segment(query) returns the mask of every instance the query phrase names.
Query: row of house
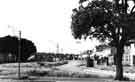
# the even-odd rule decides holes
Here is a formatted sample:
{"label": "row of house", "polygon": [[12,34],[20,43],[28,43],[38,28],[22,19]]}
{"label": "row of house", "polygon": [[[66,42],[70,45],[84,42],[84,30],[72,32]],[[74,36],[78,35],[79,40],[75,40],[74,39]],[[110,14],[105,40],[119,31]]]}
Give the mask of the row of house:
{"label": "row of house", "polygon": [[[133,43],[128,46],[125,46],[124,48],[123,61],[122,60],[123,65],[135,66],[135,44]],[[114,57],[113,59],[114,55],[114,53],[115,55],[117,51],[115,47],[109,47],[107,48],[102,51],[96,51],[91,54],[91,57],[95,55],[99,56],[100,58],[105,57],[109,58],[108,59],[108,63],[113,65],[114,63]],[[81,53],[79,57],[82,58],[86,59],[85,58],[89,55],[85,52]]]}
{"label": "row of house", "polygon": [[[124,48],[124,52],[122,61],[123,65],[135,66],[135,44],[131,44],[130,46],[125,46]],[[116,48],[112,48],[107,51],[110,52],[111,55],[108,55],[109,60],[108,58],[109,61],[109,64],[114,64],[114,56],[112,55],[116,54],[117,50],[116,52]]]}

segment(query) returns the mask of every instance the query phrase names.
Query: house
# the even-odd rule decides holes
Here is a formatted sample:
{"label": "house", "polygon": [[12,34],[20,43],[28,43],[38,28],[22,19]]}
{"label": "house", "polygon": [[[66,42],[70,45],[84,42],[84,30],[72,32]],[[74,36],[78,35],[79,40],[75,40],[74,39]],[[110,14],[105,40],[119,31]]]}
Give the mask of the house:
{"label": "house", "polygon": [[111,52],[110,48],[107,48],[102,51],[95,52],[95,54],[101,57],[108,57],[109,54],[110,56]]}
{"label": "house", "polygon": [[[124,48],[124,52],[122,61],[123,65],[126,65],[135,66],[135,44],[133,43],[131,44],[129,45],[131,46],[125,46]],[[114,64],[114,57],[113,59],[114,55],[113,57],[114,54],[116,54],[116,49],[114,48],[111,49],[111,54],[113,54],[110,56],[109,57],[109,64]]]}
{"label": "house", "polygon": [[123,56],[123,64],[126,65],[135,66],[135,44],[133,42],[130,46],[125,48],[125,52]]}

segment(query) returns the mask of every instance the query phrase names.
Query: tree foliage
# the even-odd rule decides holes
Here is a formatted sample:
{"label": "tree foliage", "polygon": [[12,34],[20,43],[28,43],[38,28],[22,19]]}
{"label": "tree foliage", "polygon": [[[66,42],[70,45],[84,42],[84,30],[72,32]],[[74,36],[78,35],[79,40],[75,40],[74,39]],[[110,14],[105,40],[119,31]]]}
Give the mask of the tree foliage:
{"label": "tree foliage", "polygon": [[[91,2],[85,7],[81,7],[73,9],[72,22],[71,27],[73,36],[76,38],[80,38],[81,39],[83,35],[86,39],[86,37],[95,37],[102,41],[109,39],[111,41],[116,40],[116,36],[117,34],[116,32],[118,27],[122,28],[123,33],[125,30],[124,36],[128,37],[124,39],[129,40],[133,38],[133,34],[132,36],[131,33],[134,34],[135,29],[133,28],[135,25],[134,21],[135,19],[135,14],[133,13],[126,14],[126,15],[122,13],[116,13],[113,11],[113,7],[114,7],[112,2],[105,0],[95,0]],[[121,33],[120,34],[121,36]]]}
{"label": "tree foliage", "polygon": [[[0,40],[0,52],[3,53],[10,53],[16,56],[17,58],[18,56],[18,50],[19,42],[17,37],[7,36],[3,37],[1,37]],[[21,59],[22,61],[26,61],[29,56],[33,54],[31,53],[35,53],[37,51],[36,48],[35,44],[31,41],[23,38],[21,40]]]}
{"label": "tree foliage", "polygon": [[[108,1],[99,1],[95,0],[97,1],[91,1],[93,2],[88,5],[88,6],[77,9],[76,9],[77,11],[73,13],[72,20],[72,24],[71,28],[74,36],[76,38],[81,38],[82,36],[82,35],[86,37],[88,36],[93,37],[99,38],[99,39],[103,38],[102,39],[107,37],[108,36],[110,37],[109,31],[107,31],[112,29],[108,29],[108,25],[105,24],[111,23],[113,13],[112,15],[112,3]],[[105,29],[107,30],[104,30]]]}
{"label": "tree foliage", "polygon": [[96,46],[96,51],[99,52],[111,47],[107,46],[109,45],[104,44]]}

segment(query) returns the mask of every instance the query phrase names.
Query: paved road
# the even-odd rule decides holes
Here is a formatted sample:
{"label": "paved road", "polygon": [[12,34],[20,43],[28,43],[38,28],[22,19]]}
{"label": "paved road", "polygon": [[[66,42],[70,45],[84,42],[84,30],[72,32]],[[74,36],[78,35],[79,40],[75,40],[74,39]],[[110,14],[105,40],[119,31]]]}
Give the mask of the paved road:
{"label": "paved road", "polygon": [[[115,72],[114,71],[102,70],[94,68],[90,68],[89,66],[89,68],[85,66],[83,67],[78,67],[78,65],[79,65],[83,62],[74,60],[73,61],[69,61],[69,63],[58,67],[59,69],[70,72],[78,72],[84,74],[99,75],[97,76],[104,77],[115,77]],[[125,76],[131,79],[131,80],[135,80],[135,73],[124,73],[124,77]]]}
{"label": "paved road", "polygon": [[80,72],[81,74],[82,70],[82,69],[76,66],[80,65],[81,62],[79,61],[72,60],[74,61],[69,61],[68,64],[67,64],[60,66],[56,67],[59,68],[61,70],[63,70],[69,72]]}
{"label": "paved road", "polygon": [[83,62],[79,61],[69,61],[69,63],[58,67],[61,71],[62,70],[70,72],[75,72],[83,74],[86,74],[97,75],[101,77],[114,77],[115,73],[116,72],[110,71],[106,71],[98,69],[92,67],[90,68],[91,67],[88,68],[84,66],[85,67],[78,67],[78,65],[79,65]]}
{"label": "paved road", "polygon": [[[107,79],[97,78],[99,79],[95,78],[73,78],[67,77],[69,78],[65,77],[58,77],[60,78],[56,77],[41,77],[43,78],[39,77],[36,77],[36,79],[26,80],[17,80],[13,79],[15,80],[7,79],[0,79],[0,82],[120,82],[118,81],[113,81],[113,79]],[[69,61],[69,63],[61,66],[56,67],[59,68],[61,70],[73,73],[74,72],[78,72],[84,74],[84,73],[88,74],[92,74],[95,75],[93,74],[104,76],[102,77],[106,77],[110,75],[114,75],[114,72],[111,73],[111,70],[110,72],[106,71],[93,68],[82,67],[78,67],[78,64],[79,66],[82,62],[81,61],[77,61],[73,60],[74,61]],[[132,82],[131,80],[130,82]]]}

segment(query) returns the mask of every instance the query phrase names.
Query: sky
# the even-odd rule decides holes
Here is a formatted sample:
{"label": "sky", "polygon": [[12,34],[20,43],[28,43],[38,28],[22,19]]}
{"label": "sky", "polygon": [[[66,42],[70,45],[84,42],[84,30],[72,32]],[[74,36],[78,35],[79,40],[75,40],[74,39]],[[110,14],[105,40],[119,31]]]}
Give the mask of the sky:
{"label": "sky", "polygon": [[91,49],[98,43],[97,41],[93,41],[87,40],[88,41],[81,40],[80,43],[76,43],[76,41],[73,37],[71,33],[70,24],[71,26],[71,19],[72,9],[77,7],[78,5],[78,0],[0,0],[0,37],[2,37],[8,35],[14,35],[18,36],[18,31],[21,30],[22,32],[22,37],[33,41],[37,47],[37,51],[40,52],[56,52],[56,48],[58,43],[59,45],[59,52],[67,53],[65,52],[74,53],[78,53],[82,51],[87,49]]}

